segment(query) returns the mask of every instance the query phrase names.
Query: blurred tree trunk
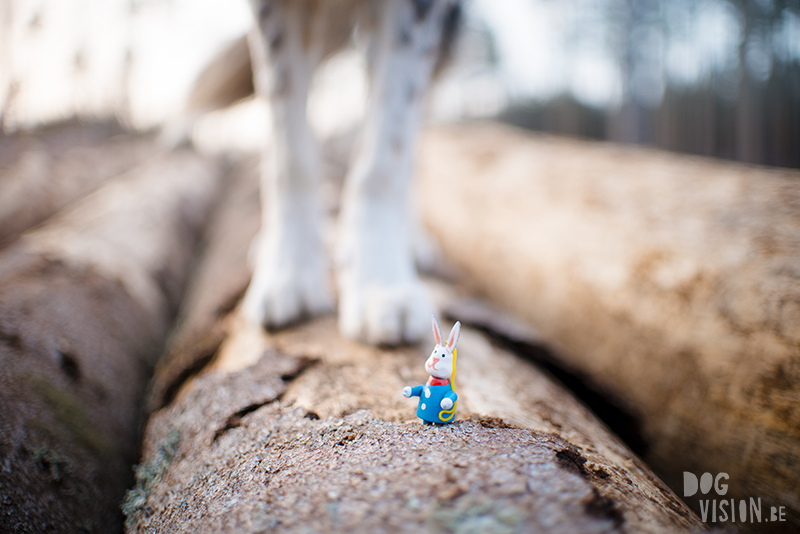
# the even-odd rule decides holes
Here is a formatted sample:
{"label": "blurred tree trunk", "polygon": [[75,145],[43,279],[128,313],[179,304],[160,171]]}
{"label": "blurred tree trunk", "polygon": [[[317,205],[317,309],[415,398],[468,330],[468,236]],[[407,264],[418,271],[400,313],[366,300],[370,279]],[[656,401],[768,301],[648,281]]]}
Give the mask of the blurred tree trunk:
{"label": "blurred tree trunk", "polygon": [[90,192],[107,179],[121,174],[152,156],[157,149],[151,137],[126,133],[115,121],[93,124],[85,124],[74,121],[50,126],[36,131],[7,136],[0,131],[0,249],[12,242],[24,231],[42,222],[58,210]]}
{"label": "blurred tree trunk", "polygon": [[[122,529],[119,501],[132,480],[131,465],[136,456],[143,394],[179,303],[200,235],[219,183],[220,167],[187,151],[161,155],[108,183],[0,253],[0,492],[0,532],[114,532]],[[114,144],[82,153],[80,169],[93,169],[91,162],[96,157],[98,170],[138,159],[142,152],[141,139],[131,139],[126,148]],[[47,151],[35,156],[59,164],[71,158]],[[120,160],[115,163],[105,161],[116,153]],[[150,155],[157,151],[148,141]]]}
{"label": "blurred tree trunk", "polygon": [[531,136],[511,128],[475,125],[435,130],[423,138],[420,179],[425,223],[473,287],[532,323],[559,357],[560,366],[604,392],[641,422],[646,449],[643,456],[676,488],[682,487],[682,471],[728,473],[732,498],[763,498],[766,506],[785,506],[791,518],[787,528],[798,528],[800,514],[796,467],[800,461],[800,263],[800,173],[757,168],[642,149]]}

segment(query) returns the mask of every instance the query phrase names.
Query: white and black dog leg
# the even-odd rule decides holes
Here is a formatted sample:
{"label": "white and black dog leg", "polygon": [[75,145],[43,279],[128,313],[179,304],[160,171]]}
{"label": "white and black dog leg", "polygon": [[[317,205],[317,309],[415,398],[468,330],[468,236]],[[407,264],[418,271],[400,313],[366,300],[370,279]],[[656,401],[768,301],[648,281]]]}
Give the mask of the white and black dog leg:
{"label": "white and black dog leg", "polygon": [[323,215],[320,194],[321,162],[317,144],[306,116],[306,103],[311,77],[324,52],[322,42],[309,41],[308,36],[319,35],[309,25],[319,23],[318,17],[310,16],[303,1],[289,0],[251,0],[256,22],[250,37],[250,46],[253,59],[256,92],[269,100],[272,110],[273,145],[270,157],[262,162],[262,229],[258,238],[253,278],[245,296],[243,308],[247,317],[268,327],[281,327],[308,315],[320,314],[333,308],[329,283],[329,271],[323,241]]}
{"label": "white and black dog leg", "polygon": [[396,344],[415,341],[426,333],[434,305],[414,266],[410,201],[410,185],[422,98],[439,53],[440,43],[453,2],[449,0],[387,0],[377,3],[369,50],[370,97],[360,151],[345,184],[337,262],[339,293],[339,325],[341,333],[347,337],[375,344]]}

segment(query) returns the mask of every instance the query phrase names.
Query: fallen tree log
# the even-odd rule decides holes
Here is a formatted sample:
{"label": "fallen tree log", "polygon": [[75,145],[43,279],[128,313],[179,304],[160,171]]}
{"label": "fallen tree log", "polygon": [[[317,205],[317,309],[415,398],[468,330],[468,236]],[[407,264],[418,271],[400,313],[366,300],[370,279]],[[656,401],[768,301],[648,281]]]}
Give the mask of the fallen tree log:
{"label": "fallen tree log", "polygon": [[683,487],[682,472],[729,474],[729,499],[763,499],[765,508],[784,506],[789,521],[756,528],[800,529],[800,269],[800,172],[760,168],[636,148],[544,137],[497,125],[466,125],[429,131],[421,141],[420,188],[425,223],[473,288],[532,324],[559,359],[559,365],[610,396],[641,423],[645,459],[677,490]]}
{"label": "fallen tree log", "polygon": [[186,294],[169,343],[163,356],[158,362],[147,399],[146,412],[150,414],[172,400],[182,384],[210,362],[226,335],[224,324],[220,319],[232,310],[248,285],[252,274],[247,261],[252,241],[260,227],[260,193],[258,175],[258,158],[253,158],[239,163],[226,179],[228,183],[208,226],[196,267],[188,284]]}
{"label": "fallen tree log", "polygon": [[0,133],[0,248],[9,244],[24,231],[40,223],[60,209],[96,188],[107,179],[119,175],[141,163],[156,152],[155,140],[150,136],[127,133],[114,121],[102,123],[86,124],[75,121],[50,126],[44,129],[7,136]]}
{"label": "fallen tree log", "polygon": [[[420,383],[428,377],[422,367],[431,345],[390,349],[370,347],[340,339],[332,316],[272,334],[245,323],[231,306],[244,289],[222,281],[241,278],[246,248],[258,225],[257,195],[231,194],[218,212],[215,227],[241,231],[213,231],[195,275],[205,282],[192,284],[187,301],[206,305],[188,307],[154,378],[151,416],[145,429],[142,460],[124,506],[127,532],[402,531],[536,532],[674,532],[702,530],[700,520],[583,406],[532,365],[492,345],[483,335],[466,327],[462,333],[456,381],[461,405],[457,422],[444,427],[424,426],[414,418],[415,405],[400,394],[404,385]],[[435,283],[436,293],[443,302],[453,292],[449,286]],[[239,191],[251,191],[257,174],[252,168]]]}
{"label": "fallen tree log", "polygon": [[131,481],[141,421],[141,401],[180,300],[199,238],[219,184],[220,166],[187,151],[162,155],[109,182],[38,229],[27,234],[0,254],[0,484],[0,532],[116,532],[123,528],[119,502]]}

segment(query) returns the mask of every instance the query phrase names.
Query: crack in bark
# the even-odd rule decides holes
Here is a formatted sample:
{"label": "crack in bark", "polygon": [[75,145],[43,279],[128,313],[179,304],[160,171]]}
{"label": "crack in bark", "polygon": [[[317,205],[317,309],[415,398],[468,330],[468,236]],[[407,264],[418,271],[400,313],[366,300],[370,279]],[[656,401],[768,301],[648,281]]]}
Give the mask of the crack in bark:
{"label": "crack in bark", "polygon": [[298,358],[299,362],[298,367],[294,370],[288,373],[283,373],[280,377],[283,382],[287,383],[294,381],[307,371],[321,362],[319,358],[304,356]]}
{"label": "crack in bark", "polygon": [[614,500],[607,496],[601,495],[597,488],[592,485],[592,494],[590,498],[583,503],[587,514],[596,517],[610,520],[617,529],[624,523],[624,519]]}
{"label": "crack in bark", "polygon": [[499,347],[515,354],[533,363],[556,379],[569,391],[580,400],[602,421],[635,453],[640,456],[646,455],[649,445],[643,434],[639,417],[618,398],[580,371],[571,367],[558,357],[554,351],[542,342],[522,338],[511,333],[502,331],[492,322],[460,312],[457,306],[452,306],[445,310],[445,316],[451,320],[457,320],[484,333]]}
{"label": "crack in bark", "polygon": [[[232,414],[227,418],[224,425],[215,432],[212,440],[212,444],[216,442],[222,435],[235,428],[242,426],[244,417],[254,412],[263,407],[273,403],[279,403],[282,399],[285,392],[282,392],[272,398],[261,402],[252,403]],[[308,370],[320,362],[320,359],[306,357],[298,358],[298,364],[297,368],[290,372],[279,376],[284,383],[288,383],[296,379]],[[312,420],[318,420],[319,416],[313,412],[309,412],[304,416]]]}
{"label": "crack in bark", "polygon": [[587,459],[571,444],[567,443],[565,447],[555,452],[555,459],[560,468],[580,476],[591,485],[591,496],[583,502],[587,514],[596,517],[610,520],[617,528],[624,522],[624,518],[615,501],[606,495],[601,494],[592,478],[607,478],[609,474],[602,470],[591,473],[586,468]]}
{"label": "crack in bark", "polygon": [[219,438],[227,432],[242,425],[242,421],[245,416],[256,411],[265,406],[274,402],[280,402],[281,394],[277,398],[262,402],[251,404],[229,416],[226,421],[224,426],[216,431],[212,439],[212,444],[216,442]]}
{"label": "crack in bark", "polygon": [[556,459],[560,467],[588,479],[589,474],[585,467],[587,460],[576,448],[570,446],[556,452]]}
{"label": "crack in bark", "polygon": [[7,332],[3,330],[0,330],[0,342],[10,348],[16,350],[23,349],[23,342],[21,336],[15,332]]}
{"label": "crack in bark", "polygon": [[198,374],[212,361],[218,350],[222,340],[211,350],[207,351],[197,358],[188,366],[183,369],[169,384],[164,390],[163,399],[158,403],[157,410],[172,403],[181,387],[190,379]]}
{"label": "crack in bark", "polygon": [[467,420],[478,422],[483,428],[508,429],[517,429],[522,428],[509,423],[499,417],[491,416],[483,416],[471,415]]}

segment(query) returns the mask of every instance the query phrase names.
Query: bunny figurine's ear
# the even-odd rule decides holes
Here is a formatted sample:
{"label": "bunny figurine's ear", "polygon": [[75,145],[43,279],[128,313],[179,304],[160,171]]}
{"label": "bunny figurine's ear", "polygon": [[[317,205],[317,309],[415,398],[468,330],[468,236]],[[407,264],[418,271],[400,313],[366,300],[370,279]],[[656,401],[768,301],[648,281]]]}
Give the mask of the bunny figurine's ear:
{"label": "bunny figurine's ear", "polygon": [[447,344],[447,348],[452,352],[455,348],[457,343],[460,335],[460,329],[461,327],[460,322],[456,322],[451,331],[449,337]]}
{"label": "bunny figurine's ear", "polygon": [[436,345],[442,345],[442,338],[440,328],[435,316],[432,315],[432,327],[435,339]]}

